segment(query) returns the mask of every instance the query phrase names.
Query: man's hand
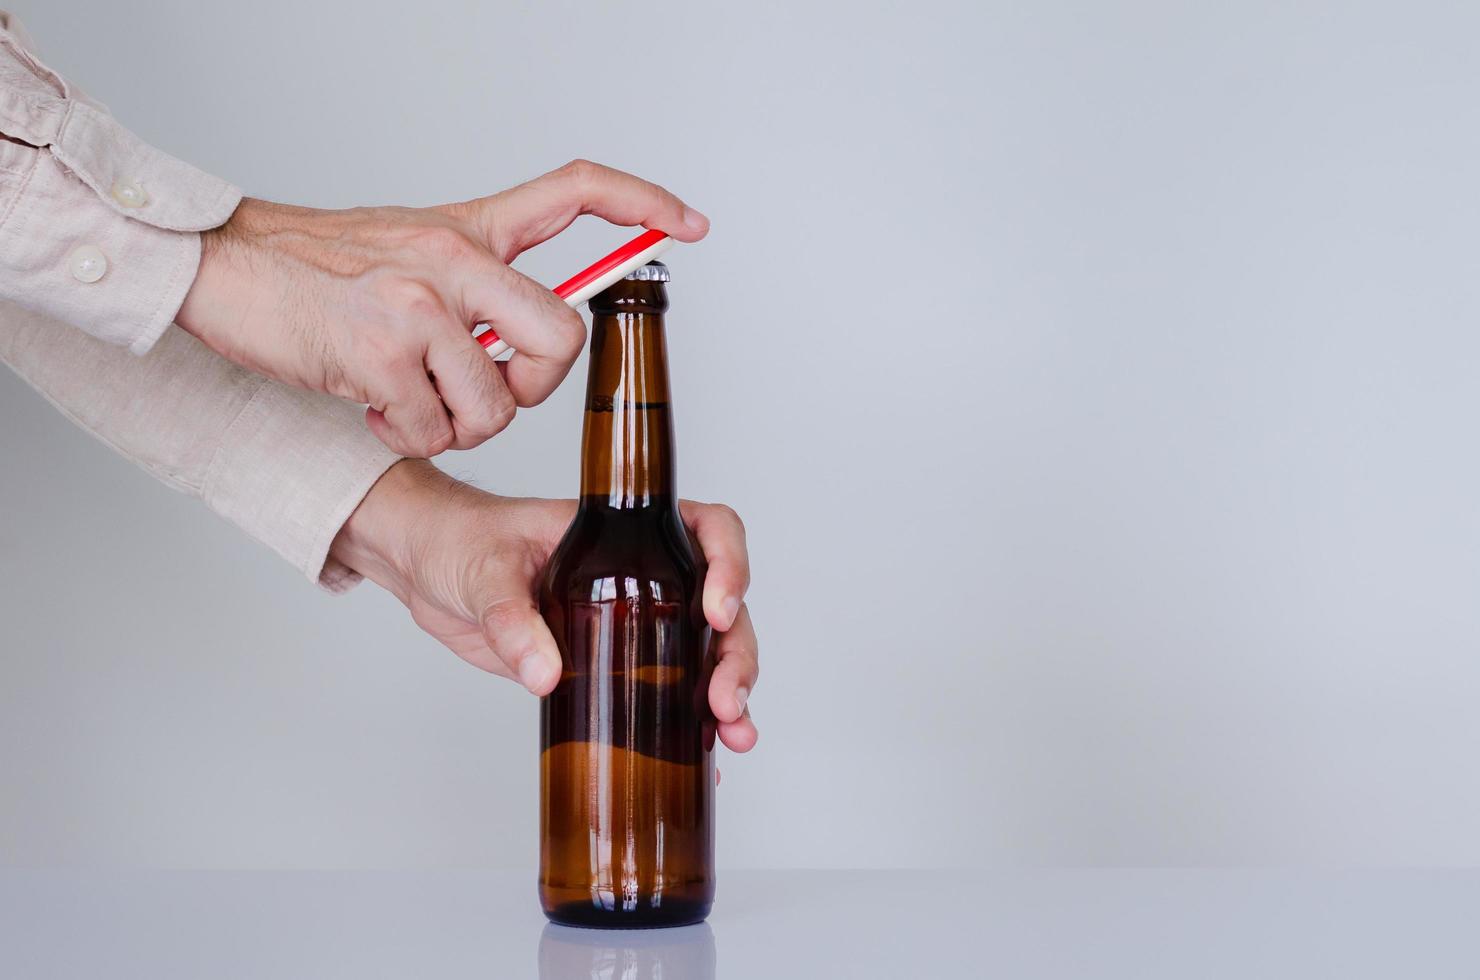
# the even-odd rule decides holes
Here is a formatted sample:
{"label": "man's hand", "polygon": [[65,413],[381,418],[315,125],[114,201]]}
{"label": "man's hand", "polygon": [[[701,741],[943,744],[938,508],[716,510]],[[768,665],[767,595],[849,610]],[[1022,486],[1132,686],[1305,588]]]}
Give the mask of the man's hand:
{"label": "man's hand", "polygon": [[[198,275],[176,318],[178,324],[231,361],[281,381],[368,404],[367,422],[377,437],[403,456],[428,457],[449,448],[472,448],[507,427],[518,406],[538,405],[557,386],[581,351],[586,332],[581,317],[548,289],[508,267],[517,255],[565,230],[579,214],[594,214],[618,225],[658,228],[680,241],[695,242],[708,232],[708,220],[661,187],[597,164],[579,161],[489,198],[427,209],[385,207],[324,211],[245,199],[226,225],[204,234]],[[470,334],[478,323],[488,323],[517,350],[505,366],[494,362]]]}
{"label": "man's hand", "polygon": [[[549,694],[560,677],[561,659],[553,637],[540,615],[535,599],[537,579],[574,515],[576,501],[497,497],[456,481],[422,460],[404,460],[390,468],[371,490],[335,539],[331,555],[391,591],[407,606],[418,625],[474,666],[517,681],[537,695]],[[758,736],[745,705],[758,673],[756,637],[743,598],[750,578],[743,526],[729,507],[682,501],[683,518],[698,540],[709,564],[702,597],[706,617],[716,633],[716,664],[707,695],[724,745],[737,752],[749,751]]]}

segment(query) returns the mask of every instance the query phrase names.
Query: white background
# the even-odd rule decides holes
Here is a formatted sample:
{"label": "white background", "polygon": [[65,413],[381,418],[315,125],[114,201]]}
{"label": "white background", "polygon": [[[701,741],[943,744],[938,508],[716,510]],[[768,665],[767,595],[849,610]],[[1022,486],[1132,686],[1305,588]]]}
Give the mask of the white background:
{"label": "white background", "polygon": [[[312,205],[425,204],[489,193],[582,155],[665,182],[714,218],[710,240],[672,255],[670,332],[684,492],[734,504],[750,524],[764,678],[751,704],[763,737],[751,757],[722,759],[720,854],[724,867],[1075,864],[1458,864],[1479,861],[1480,471],[1475,460],[1480,142],[1478,20],[1465,4],[918,4],[107,3],[12,0],[48,60],[155,144],[270,199]],[[396,601],[368,586],[339,601],[321,595],[270,553],[89,440],[10,375],[0,377],[0,864],[202,867],[532,867],[536,842],[536,703],[509,683],[478,673],[419,633]],[[482,450],[442,457],[442,466],[499,492],[568,495],[577,487],[579,379]],[[627,236],[590,220],[517,264],[540,281],[555,283]]]}

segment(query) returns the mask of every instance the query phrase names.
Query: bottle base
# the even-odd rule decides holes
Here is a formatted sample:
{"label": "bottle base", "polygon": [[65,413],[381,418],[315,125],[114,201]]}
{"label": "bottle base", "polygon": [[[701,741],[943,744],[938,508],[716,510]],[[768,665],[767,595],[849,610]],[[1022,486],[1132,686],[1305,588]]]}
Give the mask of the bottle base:
{"label": "bottle base", "polygon": [[550,921],[561,925],[597,929],[653,929],[685,926],[704,921],[712,909],[712,902],[699,902],[681,899],[671,899],[656,907],[645,905],[629,910],[612,910],[596,906],[586,902],[566,902],[543,910]]}

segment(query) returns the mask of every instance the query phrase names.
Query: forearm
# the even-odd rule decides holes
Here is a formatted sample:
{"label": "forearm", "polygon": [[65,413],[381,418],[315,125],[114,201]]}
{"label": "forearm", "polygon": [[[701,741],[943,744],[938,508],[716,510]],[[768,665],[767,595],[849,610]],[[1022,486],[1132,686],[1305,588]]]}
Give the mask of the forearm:
{"label": "forearm", "polygon": [[358,406],[279,385],[232,365],[177,329],[168,330],[153,350],[141,358],[12,304],[0,304],[0,359],[78,425],[173,488],[203,500],[206,505],[282,555],[306,575],[333,589],[355,581],[340,564],[326,559],[333,538],[368,489],[396,458],[365,430]]}

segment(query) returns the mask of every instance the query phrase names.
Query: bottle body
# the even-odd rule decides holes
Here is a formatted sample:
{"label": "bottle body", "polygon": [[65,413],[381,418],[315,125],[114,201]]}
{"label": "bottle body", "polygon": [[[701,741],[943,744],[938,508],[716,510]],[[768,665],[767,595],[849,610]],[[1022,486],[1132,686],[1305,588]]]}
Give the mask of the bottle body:
{"label": "bottle body", "polygon": [[541,707],[541,903],[549,918],[568,925],[624,928],[687,924],[704,919],[713,901],[714,723],[707,704],[711,639],[702,609],[703,562],[681,520],[673,487],[673,450],[662,333],[666,300],[660,283],[622,281],[592,302],[593,332],[583,448],[581,507],[550,561],[539,602],[562,655],[562,678]]}

